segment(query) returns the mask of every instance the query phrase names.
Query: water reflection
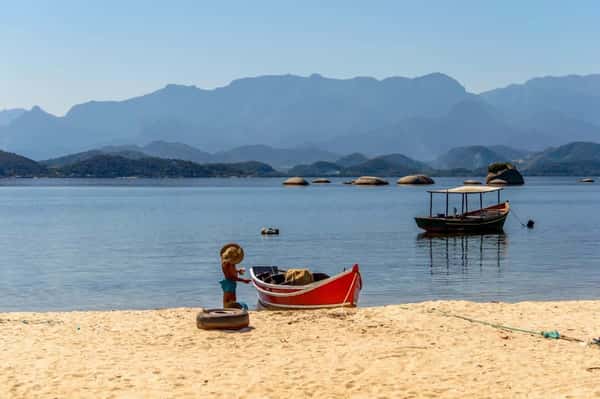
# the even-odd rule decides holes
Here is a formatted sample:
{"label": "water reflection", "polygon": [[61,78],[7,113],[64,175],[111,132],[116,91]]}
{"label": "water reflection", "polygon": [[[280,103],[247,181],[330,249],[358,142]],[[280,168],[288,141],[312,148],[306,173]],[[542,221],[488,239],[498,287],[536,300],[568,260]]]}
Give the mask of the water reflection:
{"label": "water reflection", "polygon": [[[436,235],[428,233],[422,233],[417,236],[417,251],[428,252],[430,271],[431,275],[442,274],[449,274],[458,272],[467,274],[475,269],[482,272],[488,267],[494,267],[498,272],[502,272],[502,264],[507,255],[508,239],[505,233],[484,234]],[[423,252],[421,255],[428,256]]]}

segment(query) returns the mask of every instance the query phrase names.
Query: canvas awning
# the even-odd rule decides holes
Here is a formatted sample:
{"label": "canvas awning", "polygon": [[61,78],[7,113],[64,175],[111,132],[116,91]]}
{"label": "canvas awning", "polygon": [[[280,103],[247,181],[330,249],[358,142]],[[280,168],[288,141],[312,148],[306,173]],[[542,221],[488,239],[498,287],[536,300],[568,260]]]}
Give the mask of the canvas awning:
{"label": "canvas awning", "polygon": [[429,190],[430,193],[455,194],[470,194],[483,193],[494,192],[499,191],[503,189],[502,187],[480,186],[462,186],[458,187],[446,189],[436,190]]}

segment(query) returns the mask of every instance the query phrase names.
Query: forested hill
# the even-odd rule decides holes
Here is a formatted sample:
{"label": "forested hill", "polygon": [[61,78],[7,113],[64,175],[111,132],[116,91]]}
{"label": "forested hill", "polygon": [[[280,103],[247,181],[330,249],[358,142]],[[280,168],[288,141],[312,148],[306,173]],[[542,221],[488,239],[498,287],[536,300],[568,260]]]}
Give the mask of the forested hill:
{"label": "forested hill", "polygon": [[108,155],[104,154],[57,169],[55,175],[67,177],[91,177],[100,178],[133,177],[159,178],[166,177],[230,177],[234,176],[243,177],[262,177],[273,176],[279,174],[271,166],[256,161],[227,164],[199,164],[189,161],[152,158],[131,159],[116,155]]}
{"label": "forested hill", "polygon": [[24,177],[42,176],[46,175],[48,171],[45,167],[34,161],[25,157],[10,152],[0,151],[0,177],[13,177],[17,176]]}

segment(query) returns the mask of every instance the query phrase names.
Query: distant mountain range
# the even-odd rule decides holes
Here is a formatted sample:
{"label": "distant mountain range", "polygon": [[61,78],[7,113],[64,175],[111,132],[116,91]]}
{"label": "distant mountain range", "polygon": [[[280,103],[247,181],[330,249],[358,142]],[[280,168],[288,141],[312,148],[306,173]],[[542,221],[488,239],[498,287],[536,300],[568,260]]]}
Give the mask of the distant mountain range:
{"label": "distant mountain range", "polygon": [[338,159],[339,155],[329,152],[312,148],[279,149],[263,145],[241,146],[228,151],[223,151],[212,154],[186,144],[161,141],[155,141],[143,146],[132,145],[108,146],[42,161],[41,163],[50,167],[61,167],[92,158],[102,154],[117,155],[130,159],[137,159],[149,157],[190,161],[201,164],[216,163],[232,163],[254,161],[260,161],[268,164],[278,169],[285,170],[302,163],[315,162],[320,160],[331,161]]}
{"label": "distant mountain range", "polygon": [[[297,165],[286,171],[276,170],[269,164],[255,160],[247,161],[202,163],[176,158],[177,154],[173,149],[180,149],[183,155],[195,156],[194,148],[176,143],[152,143],[144,147],[132,146],[110,147],[70,155],[41,162],[37,162],[17,154],[0,151],[0,177],[101,177],[105,178],[126,177],[218,177],[237,176],[272,177],[289,175],[296,176],[358,176],[362,175],[395,176],[422,173],[438,176],[462,176],[485,175],[488,165],[497,162],[511,162],[526,175],[600,175],[600,144],[589,142],[574,142],[558,147],[552,147],[540,152],[527,152],[503,146],[484,147],[474,146],[453,148],[429,163],[418,161],[398,153],[369,158],[363,154],[355,153],[341,157],[334,161],[322,161]],[[156,156],[160,151],[165,157]],[[154,152],[153,156],[144,151]]]}
{"label": "distant mountain range", "polygon": [[[415,78],[393,77],[381,80],[365,77],[349,79],[329,79],[316,74],[308,77],[285,75],[238,79],[221,88],[206,90],[192,86],[170,85],[152,93],[122,101],[96,101],[75,105],[62,117],[51,115],[41,109],[0,111],[0,147],[36,159],[56,158],[65,154],[87,151],[103,147],[129,145],[141,146],[154,141],[185,143],[198,149],[190,152],[186,158],[200,162],[216,160],[206,154],[220,154],[221,159],[237,159],[255,151],[249,158],[261,157],[272,148],[328,152],[329,156],[318,154],[312,160],[335,160],[333,155],[359,152],[371,157],[378,154],[399,153],[415,159],[432,160],[454,147],[505,145],[538,152],[548,146],[557,146],[573,141],[597,141],[600,137],[600,75],[535,78],[525,83],[492,90],[478,95],[469,92],[457,81],[439,72]],[[311,162],[307,157],[279,152],[271,161],[283,167],[291,167],[297,162]],[[177,148],[173,155],[183,153],[185,148]],[[236,155],[228,152],[241,148]]]}
{"label": "distant mountain range", "polygon": [[493,147],[471,146],[452,149],[429,164],[436,169],[457,169],[461,168],[476,171],[485,169],[489,164],[497,162],[510,162],[517,166],[524,174],[531,175],[595,175],[600,174],[600,144],[591,142],[573,142],[557,147],[551,147],[539,152],[528,152],[520,151],[507,147]]}
{"label": "distant mountain range", "polygon": [[308,176],[357,176],[361,175],[398,176],[419,173],[423,173],[438,176],[460,176],[485,175],[489,164],[500,162],[509,162],[517,166],[520,171],[527,175],[554,175],[575,176],[600,175],[600,144],[588,142],[574,142],[558,147],[552,147],[540,152],[531,152],[519,150],[504,146],[475,146],[459,147],[451,149],[434,160],[428,163],[417,161],[400,154],[394,154],[375,157],[367,160],[363,154],[352,154],[350,158],[361,162],[346,164],[348,157],[343,157],[337,162],[318,162],[308,165],[298,165],[287,172],[291,175]]}
{"label": "distant mountain range", "polygon": [[574,142],[555,148],[550,148],[542,152],[533,154],[527,158],[521,161],[520,166],[527,174],[534,175],[596,175],[600,174],[600,144],[588,142]]}
{"label": "distant mountain range", "polygon": [[15,119],[27,111],[24,109],[7,109],[5,110],[0,110],[0,126],[5,126],[9,124]]}
{"label": "distant mountain range", "polygon": [[482,146],[468,146],[454,148],[441,155],[433,161],[428,164],[437,169],[463,169],[474,170],[487,167],[490,164],[496,162],[504,162],[509,161],[514,163],[518,163],[529,156],[531,152],[514,149],[506,146],[492,146],[488,147]]}
{"label": "distant mountain range", "polygon": [[348,167],[357,165],[362,163],[368,161],[368,157],[363,154],[359,153],[354,153],[347,155],[340,158],[335,163],[343,167]]}

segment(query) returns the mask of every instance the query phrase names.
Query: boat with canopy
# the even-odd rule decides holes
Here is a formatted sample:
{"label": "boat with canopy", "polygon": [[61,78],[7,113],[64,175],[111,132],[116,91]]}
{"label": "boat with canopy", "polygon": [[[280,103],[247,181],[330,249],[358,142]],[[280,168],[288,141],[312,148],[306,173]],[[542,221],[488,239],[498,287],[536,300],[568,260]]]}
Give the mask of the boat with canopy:
{"label": "boat with canopy", "polygon": [[[479,186],[460,186],[460,187],[438,190],[429,190],[430,199],[429,216],[414,217],[418,227],[428,232],[436,233],[469,232],[481,232],[502,231],[507,216],[510,210],[510,205],[508,201],[501,202],[500,197],[500,192],[504,189],[501,187]],[[433,214],[433,194],[440,194],[445,195],[445,212]],[[452,215],[449,211],[449,200],[451,196],[461,196],[461,209],[460,214],[455,207]],[[484,207],[483,194],[497,193],[497,203],[491,206]],[[479,198],[479,209],[469,211],[469,198],[474,196]]]}

